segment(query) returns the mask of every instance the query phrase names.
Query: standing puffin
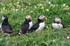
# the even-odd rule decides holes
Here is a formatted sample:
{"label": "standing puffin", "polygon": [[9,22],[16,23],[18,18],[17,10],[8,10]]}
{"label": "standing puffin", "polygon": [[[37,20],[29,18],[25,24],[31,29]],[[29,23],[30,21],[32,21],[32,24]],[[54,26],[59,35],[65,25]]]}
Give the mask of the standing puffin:
{"label": "standing puffin", "polygon": [[56,29],[63,28],[64,27],[60,18],[58,17],[57,16],[52,24],[52,28]]}
{"label": "standing puffin", "polygon": [[8,17],[6,16],[2,16],[2,21],[3,19],[1,27],[3,33],[4,32],[6,34],[11,34],[13,31],[12,27],[9,23],[8,21]]}
{"label": "standing puffin", "polygon": [[38,19],[37,22],[33,25],[29,31],[32,32],[35,30],[38,31],[38,30],[42,30],[45,26],[45,22],[43,21],[47,18],[45,17],[47,16],[41,15],[37,17],[39,18]]}
{"label": "standing puffin", "polygon": [[31,28],[33,24],[32,21],[32,17],[29,15],[27,15],[24,22],[21,24],[21,29],[19,33],[20,35],[23,34],[27,34],[29,29]]}

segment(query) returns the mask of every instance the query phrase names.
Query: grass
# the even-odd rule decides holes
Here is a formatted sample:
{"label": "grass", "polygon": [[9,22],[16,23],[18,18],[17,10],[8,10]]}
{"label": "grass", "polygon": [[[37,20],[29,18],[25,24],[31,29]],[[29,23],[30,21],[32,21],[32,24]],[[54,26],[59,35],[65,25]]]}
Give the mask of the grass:
{"label": "grass", "polygon": [[[7,1],[3,0],[0,0],[0,17],[1,19],[2,15],[6,14],[9,18],[9,23],[12,25],[13,29],[13,34],[12,32],[11,36],[9,36],[3,35],[5,34],[0,31],[0,46],[70,46],[70,37],[69,39],[70,35],[70,1],[68,0],[59,0],[61,1],[57,0],[48,0],[50,1],[46,0],[22,0],[24,1],[20,0],[22,1],[16,0],[11,1],[13,0],[5,0]],[[17,35],[20,29],[20,26],[22,22],[23,22],[25,17],[28,13],[29,14],[33,17],[33,20],[32,20],[34,24],[36,22],[38,15],[43,14],[46,16],[47,16],[47,20],[45,21],[46,23],[46,28],[45,26],[44,30],[36,32],[31,33],[27,35],[23,35],[21,36]],[[55,17],[57,17],[58,15],[61,19],[62,17],[62,20],[66,28],[61,29],[59,30],[53,29],[51,28],[51,24],[53,21]],[[3,22],[1,20],[0,18],[0,22]]]}

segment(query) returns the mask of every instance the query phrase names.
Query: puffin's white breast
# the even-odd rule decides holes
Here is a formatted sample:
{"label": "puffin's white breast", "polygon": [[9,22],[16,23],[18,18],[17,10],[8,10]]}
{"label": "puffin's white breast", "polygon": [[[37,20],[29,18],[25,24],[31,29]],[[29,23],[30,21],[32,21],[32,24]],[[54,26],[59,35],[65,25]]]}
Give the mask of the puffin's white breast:
{"label": "puffin's white breast", "polygon": [[33,23],[31,22],[29,22],[29,30],[33,25]]}
{"label": "puffin's white breast", "polygon": [[63,28],[63,25],[62,24],[52,23],[52,27],[56,29]]}
{"label": "puffin's white breast", "polygon": [[42,30],[45,26],[45,22],[41,22],[43,23],[40,23],[38,29],[35,31]]}
{"label": "puffin's white breast", "polygon": [[1,30],[1,25],[3,24],[0,24],[0,28]]}

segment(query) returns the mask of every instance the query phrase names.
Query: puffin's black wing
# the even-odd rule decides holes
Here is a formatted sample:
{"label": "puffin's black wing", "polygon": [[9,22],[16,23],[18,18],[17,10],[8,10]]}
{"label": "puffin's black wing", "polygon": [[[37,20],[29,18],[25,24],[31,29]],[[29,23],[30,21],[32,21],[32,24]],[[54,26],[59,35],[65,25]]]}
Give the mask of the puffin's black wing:
{"label": "puffin's black wing", "polygon": [[32,32],[34,32],[32,31],[38,29],[39,25],[39,23],[35,23],[29,31]]}
{"label": "puffin's black wing", "polygon": [[2,30],[4,33],[8,33],[8,34],[12,33],[13,30],[10,24],[6,25],[2,25]]}
{"label": "puffin's black wing", "polygon": [[23,23],[21,26],[21,32],[22,34],[26,34],[28,30],[29,27],[29,23]]}
{"label": "puffin's black wing", "polygon": [[60,23],[64,26],[62,27],[65,28],[65,27],[64,23]]}

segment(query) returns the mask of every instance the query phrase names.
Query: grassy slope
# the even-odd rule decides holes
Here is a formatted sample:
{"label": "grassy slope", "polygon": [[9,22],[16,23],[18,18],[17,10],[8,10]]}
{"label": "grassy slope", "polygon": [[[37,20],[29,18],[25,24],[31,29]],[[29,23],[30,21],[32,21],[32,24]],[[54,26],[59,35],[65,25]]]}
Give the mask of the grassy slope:
{"label": "grassy slope", "polygon": [[[11,37],[6,37],[1,31],[0,34],[0,45],[5,46],[24,46],[22,45],[27,46],[70,46],[70,38],[67,37],[70,37],[70,1],[68,0],[60,0],[62,1],[56,0],[52,0],[54,1],[48,0],[50,1],[44,0],[31,0],[27,1],[27,0],[20,1],[14,0],[15,1],[10,0],[6,0],[5,2],[5,0],[1,2],[0,7],[0,19],[3,14],[7,14],[7,15],[9,18],[10,25],[11,23],[14,29],[14,33],[12,33]],[[37,32],[34,32],[27,35],[18,36],[17,33],[18,33],[20,29],[19,29],[21,24],[24,20],[24,19],[27,14],[31,14],[32,18],[33,16],[33,21],[35,24],[36,19],[39,14],[45,14],[43,15],[47,16],[46,25],[45,29],[41,31]],[[61,17],[63,21],[64,25],[65,23],[66,28],[64,29],[59,30],[51,29],[51,23],[52,23],[54,18],[58,16]],[[49,4],[49,1],[53,3]],[[67,4],[64,6],[62,5]],[[0,21],[1,23],[1,18]]]}

